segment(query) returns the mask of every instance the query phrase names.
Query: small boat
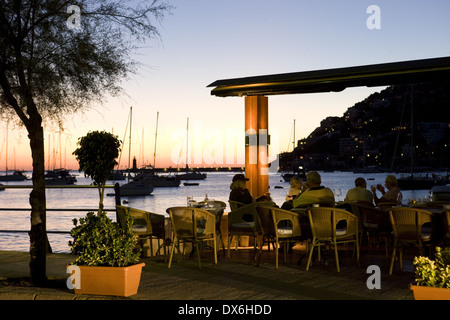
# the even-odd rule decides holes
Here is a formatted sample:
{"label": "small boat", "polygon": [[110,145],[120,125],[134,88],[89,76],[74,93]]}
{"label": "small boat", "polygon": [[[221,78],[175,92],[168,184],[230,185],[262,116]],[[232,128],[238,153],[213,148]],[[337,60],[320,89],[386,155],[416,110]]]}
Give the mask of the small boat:
{"label": "small boat", "polygon": [[186,186],[197,186],[200,184],[198,183],[194,183],[184,182],[183,185]]}
{"label": "small boat", "polygon": [[154,188],[152,184],[147,182],[141,181],[131,181],[127,183],[120,186],[120,196],[145,196],[149,195],[153,192]]}
{"label": "small boat", "polygon": [[0,181],[22,181],[27,180],[27,177],[20,171],[14,171],[14,173],[13,174],[9,174],[7,173],[4,175],[0,175]]}
{"label": "small boat", "polygon": [[448,180],[438,175],[432,174],[430,177],[428,174],[424,176],[416,176],[412,175],[405,177],[401,177],[397,179],[398,187],[403,190],[428,190],[436,186],[440,186],[448,184]]}
{"label": "small boat", "polygon": [[5,189],[4,185],[0,183],[0,191],[4,191]]}
{"label": "small boat", "polygon": [[438,201],[449,202],[449,206],[450,204],[450,186],[434,186],[430,191],[432,201]]}
{"label": "small boat", "polygon": [[194,172],[189,172],[182,174],[175,175],[178,180],[205,180],[207,175],[205,173],[201,173],[197,171],[192,171]]}
{"label": "small boat", "polygon": [[148,171],[144,170],[138,174],[132,179],[135,181],[146,181],[151,184],[155,187],[177,187],[180,185],[180,181],[173,175],[158,175],[152,171]]}
{"label": "small boat", "polygon": [[125,180],[126,179],[126,175],[120,170],[114,170],[110,175],[108,179],[108,180],[113,181]]}
{"label": "small boat", "polygon": [[45,184],[48,185],[71,185],[75,183],[77,181],[75,176],[70,174],[69,170],[63,169],[54,169],[56,170],[51,170],[46,172],[45,177]]}

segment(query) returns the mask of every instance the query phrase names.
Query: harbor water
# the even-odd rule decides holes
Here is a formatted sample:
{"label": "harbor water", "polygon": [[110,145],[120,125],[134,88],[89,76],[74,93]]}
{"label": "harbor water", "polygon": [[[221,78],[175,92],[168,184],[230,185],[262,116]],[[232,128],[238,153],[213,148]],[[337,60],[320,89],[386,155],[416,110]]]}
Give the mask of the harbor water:
{"label": "harbor water", "polygon": [[[168,216],[165,210],[172,206],[185,206],[189,195],[198,201],[202,201],[206,194],[210,200],[220,200],[228,203],[229,187],[235,172],[215,172],[207,174],[207,178],[203,180],[198,180],[199,185],[185,186],[181,183],[179,187],[156,187],[150,196],[130,197],[122,197],[120,202],[124,205]],[[96,188],[50,188],[46,190],[47,208],[56,209],[86,209],[86,212],[54,211],[47,211],[47,231],[69,231],[73,226],[73,219],[83,216],[91,209],[98,208],[99,195]],[[331,188],[335,193],[335,201],[342,201],[348,189],[354,188],[354,181],[358,176],[367,179],[367,185],[383,184],[387,173],[357,173],[336,171],[334,172],[319,172],[322,177],[322,185]],[[20,230],[27,231],[30,227],[30,211],[0,211],[0,230]],[[29,194],[32,189],[22,188],[8,188],[0,193],[0,208],[29,208]],[[0,250],[23,251],[29,251],[29,237],[27,232],[15,233],[0,233]],[[274,201],[281,206],[289,189],[289,183],[284,181],[280,173],[271,173],[269,177],[269,190]],[[53,252],[69,252],[68,241],[72,239],[69,234],[49,234],[48,236]],[[423,200],[430,198],[429,190],[403,190],[403,203],[407,204],[410,199]],[[72,171],[77,177],[76,185],[90,185],[92,181],[76,171]],[[105,196],[104,209],[115,209],[115,196]],[[30,180],[22,182],[2,182],[3,185],[32,185]],[[109,212],[109,217],[115,221],[115,212]],[[105,193],[113,194],[115,189],[107,189]],[[25,173],[31,178],[31,172]],[[230,210],[228,206],[226,212]],[[118,183],[126,183],[122,181]]]}

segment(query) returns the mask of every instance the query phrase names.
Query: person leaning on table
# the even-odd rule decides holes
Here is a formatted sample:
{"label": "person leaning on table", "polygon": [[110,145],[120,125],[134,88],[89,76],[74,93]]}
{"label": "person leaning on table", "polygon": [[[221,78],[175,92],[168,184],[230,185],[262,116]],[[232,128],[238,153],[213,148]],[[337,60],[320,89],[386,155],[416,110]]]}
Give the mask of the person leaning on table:
{"label": "person leaning on table", "polygon": [[327,187],[321,186],[321,177],[319,173],[315,171],[311,171],[306,174],[306,181],[304,185],[305,189],[293,202],[294,208],[320,203],[322,204],[325,203],[328,205],[334,205],[335,201],[334,194],[332,190]]}

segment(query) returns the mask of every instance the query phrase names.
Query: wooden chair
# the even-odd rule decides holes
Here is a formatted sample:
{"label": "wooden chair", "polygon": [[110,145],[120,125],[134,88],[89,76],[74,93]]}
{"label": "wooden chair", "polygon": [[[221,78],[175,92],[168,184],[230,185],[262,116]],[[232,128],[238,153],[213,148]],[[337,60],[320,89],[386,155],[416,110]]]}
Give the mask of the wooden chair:
{"label": "wooden chair", "polygon": [[394,235],[394,246],[391,261],[389,273],[391,276],[398,250],[399,254],[400,270],[402,270],[403,244],[413,244],[418,247],[420,254],[424,253],[423,247],[424,243],[428,243],[431,242],[432,231],[431,227],[432,221],[432,213],[423,209],[404,207],[397,208],[392,208],[388,211]]}
{"label": "wooden chair", "polygon": [[[138,209],[124,206],[116,205],[116,218],[120,226],[123,227],[125,224],[126,215],[130,215],[133,219],[133,224],[132,229],[135,234],[139,237],[139,240],[145,240],[149,239],[151,256],[153,256],[153,239],[156,239],[158,242],[158,249],[156,254],[160,253],[160,250],[163,246],[164,250],[164,255],[166,254],[165,243],[165,216]],[[160,240],[164,241],[160,244]]]}
{"label": "wooden chair", "polygon": [[270,201],[262,202],[256,202],[236,208],[234,203],[230,202],[230,207],[235,209],[228,213],[228,257],[230,257],[230,250],[232,239],[235,235],[237,237],[236,244],[236,250],[238,250],[240,236],[248,236],[254,238],[254,248],[256,254],[257,244],[257,236],[261,235],[262,232],[257,214],[256,207],[263,205],[273,206],[276,204]]}
{"label": "wooden chair", "polygon": [[[318,257],[320,261],[320,247],[328,244],[334,247],[337,271],[340,272],[338,253],[337,245],[345,243],[355,243],[356,256],[358,265],[359,267],[359,252],[358,229],[358,217],[348,211],[331,207],[315,207],[308,209],[308,213],[311,227],[312,235],[313,236],[306,269],[308,272],[315,246],[318,248]],[[338,228],[338,224],[343,226]]]}
{"label": "wooden chair", "polygon": [[[199,243],[206,241],[213,241],[213,246],[214,264],[217,264],[217,248],[216,219],[215,215],[203,209],[191,207],[171,207],[166,210],[170,216],[174,233],[174,237],[170,253],[168,268],[172,267],[171,266],[175,246],[181,243],[192,243],[193,249],[197,252],[198,264],[199,268],[201,268],[201,263],[199,247]],[[184,250],[185,246],[183,246],[183,254]]]}
{"label": "wooden chair", "polygon": [[278,269],[278,249],[280,244],[284,244],[284,262],[287,263],[287,252],[290,241],[301,240],[301,231],[300,222],[298,214],[293,212],[274,207],[262,206],[257,206],[256,208],[260,222],[263,237],[261,242],[257,261],[257,265],[259,265],[263,246],[266,241],[270,248],[270,243],[274,243],[274,249],[276,258],[275,263],[275,268]]}

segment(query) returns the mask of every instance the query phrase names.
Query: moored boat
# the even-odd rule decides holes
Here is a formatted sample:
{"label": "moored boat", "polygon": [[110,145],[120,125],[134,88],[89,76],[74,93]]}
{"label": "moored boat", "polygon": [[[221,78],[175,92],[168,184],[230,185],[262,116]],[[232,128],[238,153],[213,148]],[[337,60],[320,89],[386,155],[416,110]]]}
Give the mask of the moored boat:
{"label": "moored boat", "polygon": [[152,184],[144,181],[131,181],[127,183],[120,186],[120,196],[145,196],[149,195],[153,192],[154,188]]}
{"label": "moored boat", "polygon": [[14,171],[14,173],[13,174],[9,174],[7,173],[4,175],[0,175],[0,181],[23,181],[27,180],[26,174],[25,176],[22,171]]}

